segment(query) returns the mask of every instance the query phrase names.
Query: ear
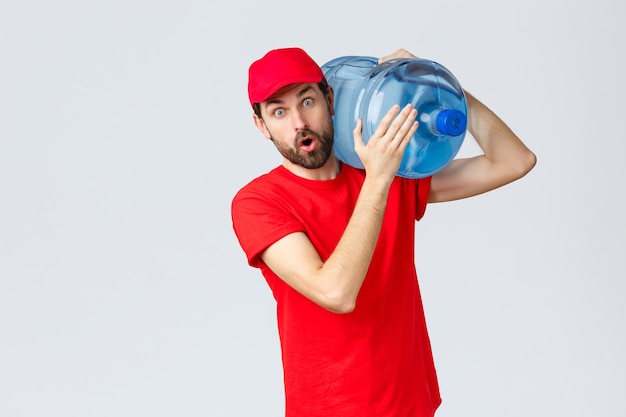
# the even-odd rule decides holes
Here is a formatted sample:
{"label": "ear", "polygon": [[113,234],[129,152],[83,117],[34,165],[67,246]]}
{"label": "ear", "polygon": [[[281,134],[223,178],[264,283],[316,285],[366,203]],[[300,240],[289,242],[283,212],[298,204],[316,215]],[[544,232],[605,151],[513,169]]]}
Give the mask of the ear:
{"label": "ear", "polygon": [[334,107],[334,91],[333,89],[329,84],[328,89],[328,93],[326,96],[326,100],[328,105],[329,111],[331,116],[335,114]]}
{"label": "ear", "polygon": [[254,121],[255,125],[259,130],[264,135],[266,139],[271,139],[271,137],[270,133],[265,124],[264,120],[255,114],[253,114]]}

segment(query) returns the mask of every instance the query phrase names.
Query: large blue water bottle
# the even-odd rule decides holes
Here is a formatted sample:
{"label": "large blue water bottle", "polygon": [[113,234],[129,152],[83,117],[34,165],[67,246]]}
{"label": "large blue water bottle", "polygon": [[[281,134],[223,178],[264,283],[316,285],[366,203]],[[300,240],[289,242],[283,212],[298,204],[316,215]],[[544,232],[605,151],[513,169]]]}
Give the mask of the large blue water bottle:
{"label": "large blue water bottle", "polygon": [[335,154],[344,163],[362,169],[363,165],[354,149],[353,130],[359,118],[363,120],[362,136],[366,143],[373,134],[382,119],[392,105],[398,104],[402,107],[410,102],[418,111],[418,130],[408,144],[397,175],[409,178],[422,178],[432,175],[448,164],[458,152],[462,144],[467,129],[467,104],[464,92],[456,78],[443,66],[433,61],[417,58],[397,58],[378,64],[378,58],[359,56],[346,56],[333,59],[321,67],[335,94],[335,114],[333,118],[335,129]]}

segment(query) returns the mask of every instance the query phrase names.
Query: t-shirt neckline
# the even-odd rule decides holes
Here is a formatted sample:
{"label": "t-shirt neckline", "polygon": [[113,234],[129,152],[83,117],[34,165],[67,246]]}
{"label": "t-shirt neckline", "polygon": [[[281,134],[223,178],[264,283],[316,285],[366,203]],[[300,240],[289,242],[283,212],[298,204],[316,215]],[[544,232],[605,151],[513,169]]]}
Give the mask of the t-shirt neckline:
{"label": "t-shirt neckline", "polygon": [[347,175],[346,173],[350,168],[344,164],[340,164],[341,168],[339,174],[335,178],[328,180],[314,180],[301,177],[295,174],[282,165],[278,166],[276,169],[277,173],[289,180],[297,183],[308,188],[319,189],[332,189],[341,186],[345,183]]}

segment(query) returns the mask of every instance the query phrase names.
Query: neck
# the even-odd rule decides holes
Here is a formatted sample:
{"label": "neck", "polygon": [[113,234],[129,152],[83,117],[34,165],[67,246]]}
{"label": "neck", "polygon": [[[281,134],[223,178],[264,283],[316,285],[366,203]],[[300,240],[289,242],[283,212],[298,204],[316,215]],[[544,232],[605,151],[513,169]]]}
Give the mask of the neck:
{"label": "neck", "polygon": [[305,179],[322,181],[327,180],[331,180],[337,177],[341,169],[341,165],[338,159],[333,155],[331,155],[327,162],[322,167],[315,169],[310,169],[294,164],[287,160],[283,160],[283,166],[292,173]]}

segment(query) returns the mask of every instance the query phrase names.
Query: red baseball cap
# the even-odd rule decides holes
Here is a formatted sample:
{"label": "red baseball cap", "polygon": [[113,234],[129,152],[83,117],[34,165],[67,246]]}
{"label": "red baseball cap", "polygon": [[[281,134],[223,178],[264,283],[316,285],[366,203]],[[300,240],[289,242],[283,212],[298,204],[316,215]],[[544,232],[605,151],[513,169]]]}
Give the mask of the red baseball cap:
{"label": "red baseball cap", "polygon": [[279,49],[271,50],[260,59],[252,63],[249,69],[248,92],[249,98],[251,105],[265,101],[273,94],[280,89],[288,85],[298,83],[306,83],[310,82],[317,83],[321,82],[325,77],[323,72],[316,62],[303,50],[299,48],[285,48]]}

